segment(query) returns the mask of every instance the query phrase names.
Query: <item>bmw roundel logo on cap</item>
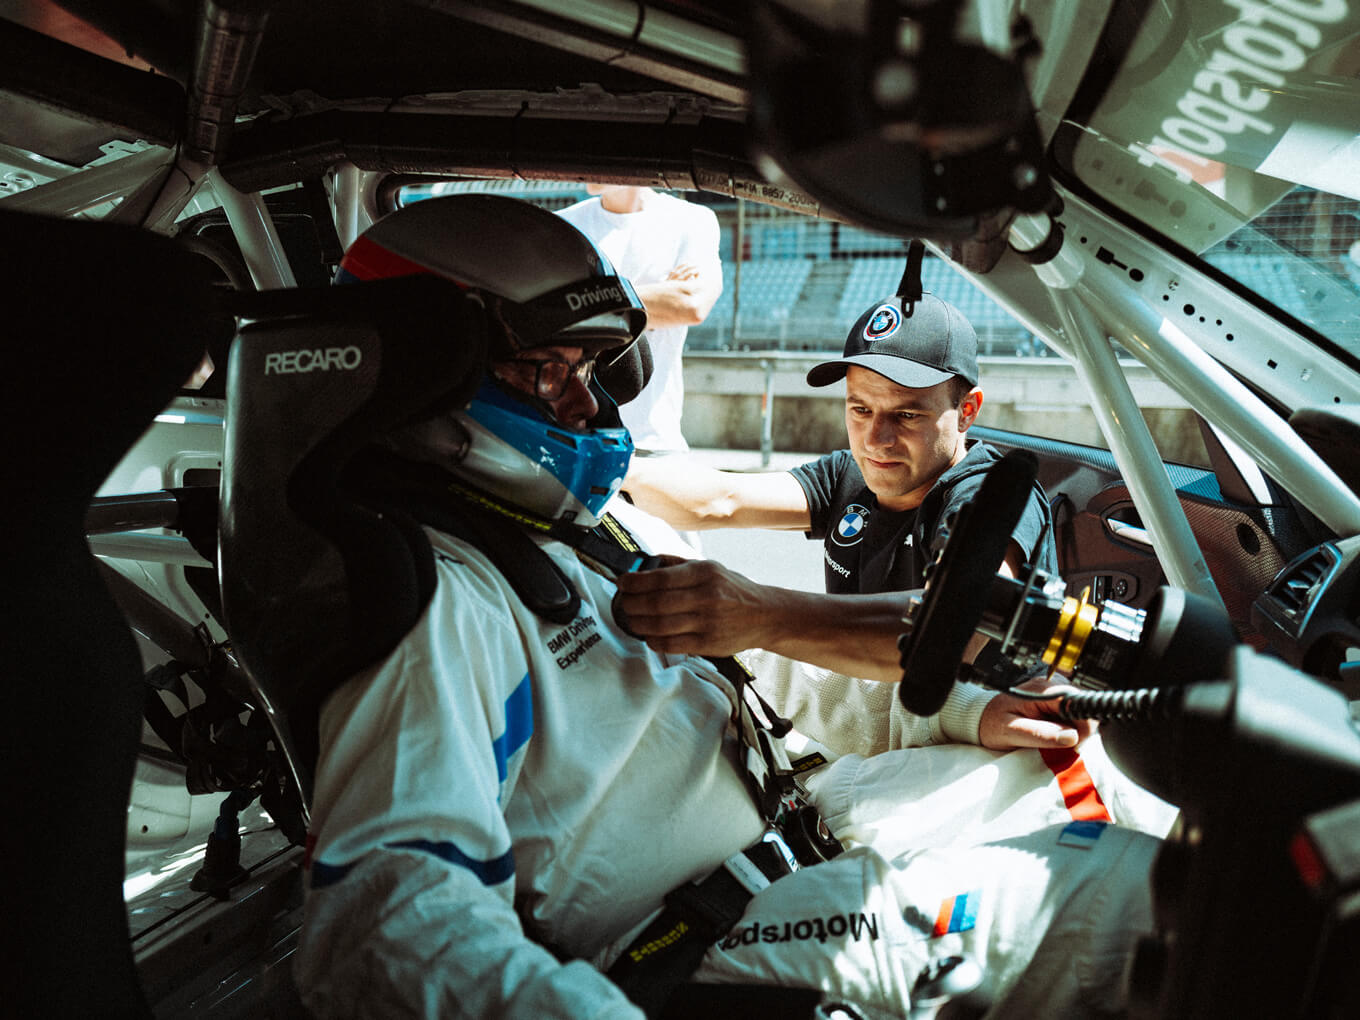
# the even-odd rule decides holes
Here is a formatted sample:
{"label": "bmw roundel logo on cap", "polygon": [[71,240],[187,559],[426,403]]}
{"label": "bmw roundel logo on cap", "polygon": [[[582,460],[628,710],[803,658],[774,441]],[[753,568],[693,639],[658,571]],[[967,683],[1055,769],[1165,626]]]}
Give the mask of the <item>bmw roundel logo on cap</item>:
{"label": "bmw roundel logo on cap", "polygon": [[832,539],[837,545],[846,546],[855,544],[862,538],[869,514],[869,510],[864,506],[857,504],[848,504],[842,517],[833,530]]}
{"label": "bmw roundel logo on cap", "polygon": [[866,342],[872,342],[884,339],[894,334],[900,327],[902,320],[899,310],[891,305],[885,304],[876,309],[870,317],[863,330],[863,337]]}

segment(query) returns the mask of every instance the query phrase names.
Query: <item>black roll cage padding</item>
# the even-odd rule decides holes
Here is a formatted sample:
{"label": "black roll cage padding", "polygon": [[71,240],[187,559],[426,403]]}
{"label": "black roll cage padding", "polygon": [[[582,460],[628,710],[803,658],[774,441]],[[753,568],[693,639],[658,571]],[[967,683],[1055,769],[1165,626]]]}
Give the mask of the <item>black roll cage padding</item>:
{"label": "black roll cage padding", "polygon": [[226,295],[237,313],[252,320],[238,331],[229,360],[219,539],[220,582],[225,622],[237,654],[295,765],[304,799],[309,801],[318,748],[317,724],[321,703],[341,682],[389,653],[417,620],[434,590],[433,553],[417,521],[386,502],[347,490],[340,482],[352,458],[401,426],[466,405],[485,374],[488,333],[484,308],[452,282],[430,275],[311,290]]}
{"label": "black roll cage padding", "polygon": [[96,497],[91,503],[85,518],[85,534],[90,535],[118,533],[156,527],[176,528],[180,513],[180,504],[171,490],[158,490],[150,492]]}
{"label": "black roll cage padding", "polygon": [[216,545],[219,486],[184,486],[170,489],[95,497],[87,509],[85,519],[86,536],[128,532],[157,527],[180,531],[197,553],[210,563],[216,563]]}

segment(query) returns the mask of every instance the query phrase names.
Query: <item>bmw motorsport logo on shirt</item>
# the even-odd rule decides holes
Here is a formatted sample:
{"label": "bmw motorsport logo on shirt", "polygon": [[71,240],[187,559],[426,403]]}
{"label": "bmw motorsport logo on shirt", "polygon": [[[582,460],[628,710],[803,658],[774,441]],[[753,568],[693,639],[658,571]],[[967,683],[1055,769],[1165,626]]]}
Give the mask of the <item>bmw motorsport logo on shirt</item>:
{"label": "bmw motorsport logo on shirt", "polygon": [[857,543],[863,536],[870,511],[864,506],[857,504],[848,504],[840,521],[836,525],[832,533],[832,539],[837,545],[848,546]]}

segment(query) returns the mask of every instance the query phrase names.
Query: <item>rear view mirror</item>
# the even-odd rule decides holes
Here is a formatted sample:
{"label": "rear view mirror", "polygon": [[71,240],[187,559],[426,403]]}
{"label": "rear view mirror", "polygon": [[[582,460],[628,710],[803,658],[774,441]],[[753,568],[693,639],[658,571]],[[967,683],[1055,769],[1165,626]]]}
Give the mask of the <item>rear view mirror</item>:
{"label": "rear view mirror", "polygon": [[1042,151],[1024,78],[1017,63],[979,44],[959,41],[958,26],[963,0],[859,0],[843,3],[793,3],[788,0],[759,0],[752,7],[748,38],[753,120],[765,173],[784,177],[823,204],[830,213],[872,229],[943,242],[973,238],[985,219],[1044,208],[1052,193],[1042,164]]}

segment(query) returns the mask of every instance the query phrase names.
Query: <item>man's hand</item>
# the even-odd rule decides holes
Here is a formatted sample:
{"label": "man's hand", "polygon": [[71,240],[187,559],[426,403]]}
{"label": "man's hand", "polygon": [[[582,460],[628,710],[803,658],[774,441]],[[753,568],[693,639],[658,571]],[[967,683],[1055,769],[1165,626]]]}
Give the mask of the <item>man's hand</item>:
{"label": "man's hand", "polygon": [[760,625],[779,590],[761,585],[714,562],[664,557],[665,568],[621,575],[617,580],[619,590],[614,602],[614,613],[620,624],[644,640],[655,650],[668,653],[727,655],[762,645],[764,638]]}
{"label": "man's hand", "polygon": [[901,676],[897,643],[907,598],[902,592],[877,595],[832,595],[799,591],[757,583],[712,561],[669,559],[667,567],[620,576],[614,607],[617,620],[659,652],[721,656],[757,647],[850,676],[895,683]]}
{"label": "man's hand", "polygon": [[686,281],[696,279],[700,276],[700,271],[697,266],[687,263],[681,263],[672,269],[667,276],[668,280]]}
{"label": "man's hand", "polygon": [[648,329],[698,325],[705,320],[721,293],[722,283],[720,271],[705,273],[698,265],[683,263],[672,269],[664,280],[646,284],[634,284],[634,289],[646,308]]}
{"label": "man's hand", "polygon": [[1023,699],[1002,693],[992,699],[984,709],[979,723],[978,740],[982,746],[995,750],[1008,750],[1016,748],[1073,748],[1094,731],[1093,723],[1088,720],[1070,722],[1057,716],[1057,699],[1075,689],[1069,686],[1057,685],[1037,689],[1053,693],[1053,698],[1040,701]]}

